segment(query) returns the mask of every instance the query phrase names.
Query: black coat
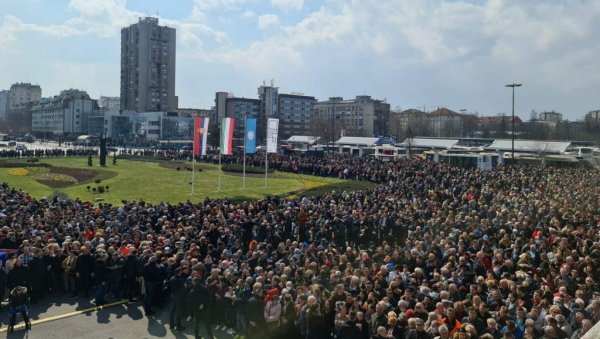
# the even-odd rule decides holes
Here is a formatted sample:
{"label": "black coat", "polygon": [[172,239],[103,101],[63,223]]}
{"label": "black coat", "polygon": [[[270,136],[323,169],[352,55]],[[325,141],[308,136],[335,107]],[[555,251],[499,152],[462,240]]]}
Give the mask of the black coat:
{"label": "black coat", "polygon": [[95,259],[91,254],[87,254],[87,255],[82,253],[78,257],[75,270],[78,273],[83,277],[89,276],[94,270],[95,263]]}
{"label": "black coat", "polygon": [[130,254],[125,261],[123,266],[123,270],[124,276],[126,280],[135,280],[139,275],[139,270],[140,264],[138,259],[135,255],[131,254]]}
{"label": "black coat", "polygon": [[12,290],[14,287],[19,286],[30,288],[30,280],[28,268],[21,266],[17,266],[15,265],[8,275],[7,283],[7,287]]}
{"label": "black coat", "polygon": [[169,285],[172,301],[173,302],[180,303],[184,302],[187,295],[186,287],[185,285],[186,279],[183,277],[174,275],[176,276],[171,277],[169,281]]}
{"label": "black coat", "polygon": [[102,260],[98,259],[95,263],[95,267],[94,276],[96,284],[106,283],[108,281],[109,275],[109,269],[108,271],[106,260]]}
{"label": "black coat", "polygon": [[156,263],[148,262],[149,263],[145,264],[142,270],[142,274],[145,283],[149,283],[153,282],[155,283],[159,281],[159,270],[157,266],[156,267]]}
{"label": "black coat", "polygon": [[188,293],[188,300],[193,310],[197,312],[202,310],[199,309],[200,305],[204,305],[203,310],[210,310],[212,305],[209,296],[209,292],[207,287],[203,284],[197,283],[196,285],[192,285]]}

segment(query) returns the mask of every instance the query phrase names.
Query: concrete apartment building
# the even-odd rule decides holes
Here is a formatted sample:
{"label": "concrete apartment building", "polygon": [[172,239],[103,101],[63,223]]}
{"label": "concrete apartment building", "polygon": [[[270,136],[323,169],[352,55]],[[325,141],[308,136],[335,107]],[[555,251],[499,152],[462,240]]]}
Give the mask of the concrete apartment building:
{"label": "concrete apartment building", "polygon": [[33,85],[30,83],[16,83],[11,86],[9,93],[9,109],[16,108],[25,103],[34,102],[40,101],[42,93],[40,85]]}
{"label": "concrete apartment building", "polygon": [[249,98],[235,97],[232,93],[222,92],[217,92],[215,99],[215,110],[210,122],[210,133],[219,133],[220,120],[225,117],[230,117],[235,119],[233,140],[235,146],[242,146],[244,141],[245,119],[249,117],[257,118],[257,145],[264,144],[264,129],[259,127],[258,122],[261,121],[262,108],[262,104],[261,100]]}
{"label": "concrete apartment building", "polygon": [[[333,139],[336,140],[343,136],[371,137],[375,135],[387,135],[388,131],[390,116],[390,104],[381,100],[372,99],[371,96],[365,95],[360,96],[356,96],[355,99],[349,99],[345,100],[341,97],[332,97],[325,101],[321,101],[314,104],[314,118],[323,121],[326,126],[330,124],[333,125]],[[331,138],[332,136],[325,136]]]}
{"label": "concrete apartment building", "polygon": [[99,107],[97,101],[90,98],[87,92],[73,89],[64,90],[57,96],[42,99],[39,103],[34,104],[31,109],[32,115],[32,131],[40,133],[51,133],[57,135],[77,135],[89,133],[88,123],[90,117],[99,113]]}
{"label": "concrete apartment building", "polygon": [[33,85],[30,83],[16,83],[11,86],[8,95],[8,108],[5,114],[6,125],[8,130],[19,134],[30,132],[32,120],[31,111],[33,104],[41,100],[41,87],[38,85]]}
{"label": "concrete apartment building", "polygon": [[553,111],[546,111],[548,112],[543,112],[538,114],[538,121],[548,122],[552,122],[557,123],[555,122],[560,122],[563,120],[562,115],[561,113]]}
{"label": "concrete apartment building", "polygon": [[303,94],[278,94],[278,110],[280,122],[279,133],[281,139],[287,139],[294,135],[298,136],[303,135],[311,135],[311,123],[313,115],[313,110],[314,106],[317,101],[315,97],[302,95]]}
{"label": "concrete apartment building", "polygon": [[101,111],[119,112],[120,108],[120,97],[115,97],[101,96],[98,101]]}
{"label": "concrete apartment building", "polygon": [[600,110],[596,110],[594,111],[590,111],[585,115],[584,120],[587,123],[596,125],[600,124]]}
{"label": "concrete apartment building", "polygon": [[9,91],[7,90],[0,90],[0,120],[4,121],[6,118],[6,114],[8,109],[9,97]]}
{"label": "concrete apartment building", "polygon": [[176,29],[165,26],[159,26],[159,18],[147,17],[139,18],[139,22],[121,30],[121,86],[120,105],[123,110],[140,112],[176,110],[178,106],[178,99],[175,95],[176,43]]}

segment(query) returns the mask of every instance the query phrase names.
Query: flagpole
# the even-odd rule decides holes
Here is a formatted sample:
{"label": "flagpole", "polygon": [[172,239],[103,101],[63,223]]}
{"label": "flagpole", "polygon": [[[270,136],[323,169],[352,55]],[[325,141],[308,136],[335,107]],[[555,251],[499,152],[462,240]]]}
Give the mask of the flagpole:
{"label": "flagpole", "polygon": [[247,125],[248,121],[246,116],[245,122],[244,129],[245,127],[244,143],[244,147],[243,166],[243,188],[245,191],[246,187],[246,144],[248,136],[246,135],[248,134]]}
{"label": "flagpole", "polygon": [[267,188],[268,184],[268,147],[265,147],[266,151],[265,156],[265,183],[264,187]]}
{"label": "flagpole", "polygon": [[218,185],[218,192],[221,192],[221,171],[222,167],[221,162],[221,149],[219,152],[219,168]]}
{"label": "flagpole", "polygon": [[192,191],[191,195],[193,196],[194,194],[195,176],[195,163],[196,161],[195,156],[195,152],[194,150],[192,155],[193,159],[192,164],[193,164],[192,171]]}

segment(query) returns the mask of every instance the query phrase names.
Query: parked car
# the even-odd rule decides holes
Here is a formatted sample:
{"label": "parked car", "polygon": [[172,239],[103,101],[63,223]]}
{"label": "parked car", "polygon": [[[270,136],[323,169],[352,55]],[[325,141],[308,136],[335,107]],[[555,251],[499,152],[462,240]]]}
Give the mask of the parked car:
{"label": "parked car", "polygon": [[23,144],[17,144],[15,148],[15,150],[19,151],[23,151],[27,150],[27,147]]}

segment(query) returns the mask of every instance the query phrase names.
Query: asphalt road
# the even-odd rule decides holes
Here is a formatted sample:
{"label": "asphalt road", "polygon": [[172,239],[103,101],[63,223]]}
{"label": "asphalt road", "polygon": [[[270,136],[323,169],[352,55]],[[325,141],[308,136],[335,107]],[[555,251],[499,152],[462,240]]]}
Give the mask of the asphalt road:
{"label": "asphalt road", "polygon": [[[112,338],[116,339],[125,338],[194,338],[193,331],[193,321],[182,323],[187,328],[181,332],[173,332],[169,329],[168,308],[149,317],[144,316],[142,302],[126,303],[108,307],[104,309],[87,311],[94,308],[93,304],[82,298],[76,300],[61,296],[56,303],[48,304],[48,298],[43,299],[39,304],[32,305],[30,312],[33,320],[32,330],[27,331],[19,327],[13,333],[7,334],[7,338],[38,338],[42,339],[75,338]],[[0,336],[5,335],[8,318],[8,311],[4,309],[0,318]],[[213,330],[213,334],[219,339],[233,338],[222,330]],[[207,338],[204,328],[201,324],[200,333],[203,338]],[[21,320],[20,315],[17,320]]]}

